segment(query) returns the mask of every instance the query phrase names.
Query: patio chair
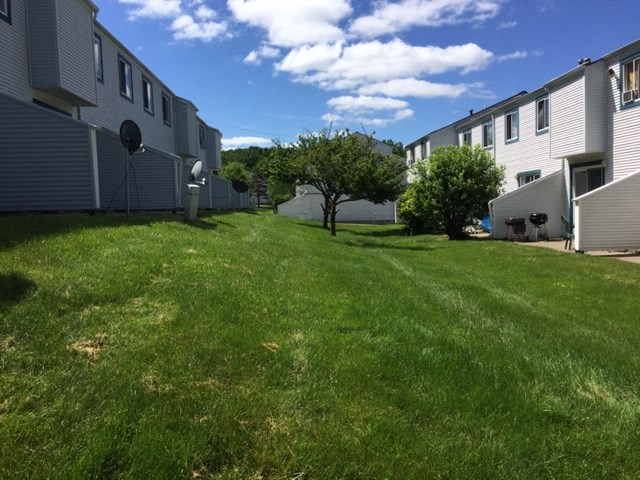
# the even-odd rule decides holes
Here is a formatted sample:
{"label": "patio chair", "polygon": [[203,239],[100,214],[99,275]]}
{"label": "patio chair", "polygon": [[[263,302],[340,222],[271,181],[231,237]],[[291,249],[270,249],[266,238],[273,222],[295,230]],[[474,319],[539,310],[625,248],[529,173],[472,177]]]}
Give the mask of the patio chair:
{"label": "patio chair", "polygon": [[569,250],[571,249],[574,237],[574,225],[569,222],[567,218],[563,215],[561,215],[561,219],[563,224],[565,228],[565,232],[563,233],[562,238],[565,239],[565,245],[564,247],[566,251],[567,246]]}

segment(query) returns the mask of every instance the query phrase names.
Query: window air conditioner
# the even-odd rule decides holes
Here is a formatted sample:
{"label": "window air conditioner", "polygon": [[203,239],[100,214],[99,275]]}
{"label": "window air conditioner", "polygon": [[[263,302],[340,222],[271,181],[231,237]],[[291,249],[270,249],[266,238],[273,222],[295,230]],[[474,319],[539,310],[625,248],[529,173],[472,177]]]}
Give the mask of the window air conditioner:
{"label": "window air conditioner", "polygon": [[622,96],[622,100],[624,104],[631,102],[639,98],[639,94],[638,89],[634,89],[623,92]]}

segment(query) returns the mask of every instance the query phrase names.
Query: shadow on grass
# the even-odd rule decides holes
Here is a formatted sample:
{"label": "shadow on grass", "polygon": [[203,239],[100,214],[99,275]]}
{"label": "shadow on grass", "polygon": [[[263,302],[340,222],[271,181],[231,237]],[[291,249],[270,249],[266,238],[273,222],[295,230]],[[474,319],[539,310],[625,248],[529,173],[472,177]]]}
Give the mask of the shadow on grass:
{"label": "shadow on grass", "polygon": [[369,249],[382,249],[397,250],[423,252],[435,250],[436,246],[418,245],[403,245],[384,243],[362,239],[350,239],[342,240],[338,237],[337,241],[347,246]]}
{"label": "shadow on grass", "polygon": [[25,277],[19,273],[15,272],[8,273],[0,273],[0,312],[7,309],[14,304],[18,303],[30,293],[36,290],[37,286],[34,282]]}
{"label": "shadow on grass", "polygon": [[233,229],[237,226],[220,219],[226,216],[239,213],[255,215],[254,211],[236,210],[207,210],[198,212],[198,218],[193,222],[187,222],[182,212],[177,213],[167,212],[132,212],[128,217],[124,212],[72,213],[8,213],[0,215],[0,249],[9,248],[24,242],[39,238],[58,235],[88,229],[110,228],[122,226],[147,226],[156,223],[179,223],[196,229],[215,230],[220,224]]}

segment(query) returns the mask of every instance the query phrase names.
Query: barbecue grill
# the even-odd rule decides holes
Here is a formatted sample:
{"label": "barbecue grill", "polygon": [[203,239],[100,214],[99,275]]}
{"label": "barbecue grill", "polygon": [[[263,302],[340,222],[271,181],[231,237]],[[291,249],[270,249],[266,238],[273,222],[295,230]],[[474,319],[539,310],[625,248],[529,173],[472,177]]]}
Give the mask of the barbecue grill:
{"label": "barbecue grill", "polygon": [[539,235],[543,237],[548,239],[546,224],[548,220],[548,215],[545,213],[533,213],[529,215],[529,220],[532,225],[532,231],[535,227],[534,240],[537,240]]}
{"label": "barbecue grill", "polygon": [[515,234],[523,240],[526,229],[525,218],[518,218],[510,217],[504,220],[507,227],[507,232],[504,239],[512,239]]}

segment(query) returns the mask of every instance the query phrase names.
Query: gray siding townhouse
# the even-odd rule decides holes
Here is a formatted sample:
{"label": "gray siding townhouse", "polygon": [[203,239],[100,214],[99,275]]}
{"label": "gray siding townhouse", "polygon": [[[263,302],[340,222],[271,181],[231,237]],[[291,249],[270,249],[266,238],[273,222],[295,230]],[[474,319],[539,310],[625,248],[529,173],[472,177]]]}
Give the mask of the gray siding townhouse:
{"label": "gray siding townhouse", "polygon": [[[197,108],[189,101],[179,97],[97,21],[98,8],[90,0],[1,0],[0,5],[0,40],[6,59],[0,73],[0,211],[30,211],[124,209],[126,204],[124,184],[125,172],[130,180],[130,209],[181,209],[191,166],[199,159],[204,163],[203,175],[209,182],[199,198],[201,208],[242,208],[248,206],[248,196],[238,194],[231,189],[231,183],[212,174],[220,167],[221,133],[197,117]],[[145,149],[132,155],[127,173],[125,151],[119,139],[120,124],[126,119],[135,121],[140,128]]]}
{"label": "gray siding townhouse", "polygon": [[[505,219],[511,217],[527,217],[533,212],[543,212],[549,215],[548,229],[550,236],[559,236],[566,231],[561,219],[563,215],[573,223],[575,236],[574,249],[581,251],[604,249],[636,249],[640,247],[640,94],[640,39],[622,47],[594,61],[585,58],[573,69],[530,92],[523,92],[446,127],[456,138],[450,144],[479,144],[491,152],[497,164],[504,165],[506,170],[505,194],[491,201],[489,207],[492,220],[492,236],[502,239],[506,232]],[[422,151],[430,152],[431,133],[407,145],[407,163],[416,158],[420,143],[427,142]]]}

